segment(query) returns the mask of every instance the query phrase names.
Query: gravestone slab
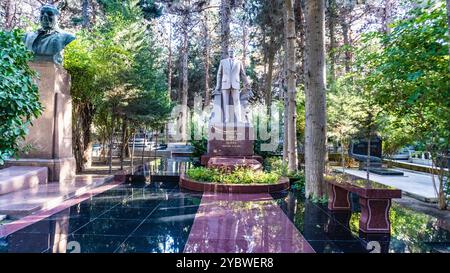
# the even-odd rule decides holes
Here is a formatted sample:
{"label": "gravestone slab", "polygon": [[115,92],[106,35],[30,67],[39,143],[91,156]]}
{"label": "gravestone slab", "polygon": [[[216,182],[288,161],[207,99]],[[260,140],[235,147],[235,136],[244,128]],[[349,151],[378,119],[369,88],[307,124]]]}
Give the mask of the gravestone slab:
{"label": "gravestone slab", "polygon": [[208,147],[207,151],[209,156],[250,156],[254,155],[254,131],[252,126],[247,123],[230,124],[220,123],[215,123],[210,125],[208,135]]}
{"label": "gravestone slab", "polygon": [[[352,141],[352,148],[353,154],[367,156],[368,144],[367,140],[365,139],[356,139]],[[370,146],[371,144],[370,152],[370,156],[375,157],[381,158],[382,156],[382,142],[381,138],[377,137],[372,139],[371,140]]]}
{"label": "gravestone slab", "polygon": [[[404,174],[404,173],[399,171],[387,169],[388,168],[369,168],[369,172],[374,173],[380,175],[390,175],[403,176]],[[362,169],[365,170],[366,170],[366,168]]]}

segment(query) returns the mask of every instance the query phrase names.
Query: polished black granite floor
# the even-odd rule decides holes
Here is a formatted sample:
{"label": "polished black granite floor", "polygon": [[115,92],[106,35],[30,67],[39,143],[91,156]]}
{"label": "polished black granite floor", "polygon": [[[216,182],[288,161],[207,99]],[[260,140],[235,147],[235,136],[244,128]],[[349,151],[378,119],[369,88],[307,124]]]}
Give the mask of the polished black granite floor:
{"label": "polished black granite floor", "polygon": [[[161,252],[182,252],[187,241],[202,197],[199,193],[181,191],[176,183],[167,183],[153,182],[148,184],[124,184],[102,193],[18,231],[4,238],[0,238],[0,252],[83,252],[87,253],[98,252],[146,252],[150,253]],[[390,236],[370,236],[358,233],[358,210],[351,213],[332,213],[323,205],[306,200],[300,192],[292,191],[272,196],[284,212],[316,252],[358,253],[377,252],[450,252],[450,232],[443,228],[444,223],[430,216],[412,211],[394,204],[391,211],[392,232]]]}
{"label": "polished black granite floor", "polygon": [[182,252],[188,236],[197,210],[201,200],[201,194],[195,193],[181,192],[176,183],[160,183],[154,182],[150,184],[132,184],[122,185],[93,197],[16,232],[0,240],[0,252],[109,252]]}
{"label": "polished black granite floor", "polygon": [[327,209],[327,205],[315,203],[305,199],[303,194],[297,191],[292,191],[283,195],[278,194],[273,196],[287,215],[317,253],[372,253],[376,252],[387,253],[410,253],[441,252],[450,253],[450,233],[447,223],[428,215],[405,208],[393,203],[390,214],[391,226],[391,235],[366,234],[359,232],[359,219],[360,215],[357,196],[353,196],[352,204],[354,208],[352,212],[332,212]]}

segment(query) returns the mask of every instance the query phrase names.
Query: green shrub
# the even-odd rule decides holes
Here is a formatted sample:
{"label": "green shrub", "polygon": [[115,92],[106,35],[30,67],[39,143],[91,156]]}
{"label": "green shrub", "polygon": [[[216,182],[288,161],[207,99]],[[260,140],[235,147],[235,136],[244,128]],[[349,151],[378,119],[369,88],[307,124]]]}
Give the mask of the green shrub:
{"label": "green shrub", "polygon": [[205,136],[201,136],[203,137],[199,140],[195,140],[193,139],[188,142],[193,146],[192,157],[197,158],[207,153],[207,139]]}
{"label": "green shrub", "polygon": [[[191,115],[189,123],[190,134],[190,138],[189,143],[193,147],[192,156],[190,157],[197,158],[207,153],[207,145],[208,141],[206,135],[204,126],[200,127],[199,126],[193,119],[193,115]],[[201,137],[199,138],[196,137],[196,132],[200,131],[201,133]]]}
{"label": "green shrub", "polygon": [[229,173],[221,170],[209,168],[199,167],[197,168],[192,168],[187,171],[187,177],[194,180],[204,182],[211,182],[229,184],[273,184],[278,182],[280,178],[280,174],[275,172],[271,172],[255,171],[248,168],[239,168]]}
{"label": "green shrub", "polygon": [[266,171],[272,171],[277,172],[281,175],[286,176],[288,172],[288,166],[286,162],[283,162],[282,157],[272,156],[268,157],[267,156],[264,160],[264,166]]}
{"label": "green shrub", "polygon": [[298,172],[288,174],[287,176],[293,183],[292,188],[297,189],[304,191],[305,187],[305,176],[303,172],[301,171],[296,171]]}
{"label": "green shrub", "polygon": [[32,57],[31,53],[25,47],[22,41],[24,35],[19,31],[0,31],[0,132],[0,165],[4,165],[4,160],[16,155],[20,149],[19,144],[19,140],[24,138],[28,132],[28,128],[33,118],[37,118],[41,113],[42,107],[39,101],[39,96],[38,89],[33,80],[35,73],[29,68],[28,63]]}

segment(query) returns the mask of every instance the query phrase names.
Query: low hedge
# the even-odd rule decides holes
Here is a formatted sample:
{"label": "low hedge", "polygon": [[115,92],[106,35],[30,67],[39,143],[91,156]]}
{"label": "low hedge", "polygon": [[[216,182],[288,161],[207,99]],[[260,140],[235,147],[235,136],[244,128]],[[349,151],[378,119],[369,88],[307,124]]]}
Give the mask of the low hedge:
{"label": "low hedge", "polygon": [[203,182],[217,183],[232,184],[273,184],[278,182],[281,176],[278,172],[272,172],[256,171],[246,168],[239,168],[231,172],[227,173],[223,171],[216,169],[211,168],[197,167],[188,170],[186,174],[188,178],[198,181]]}

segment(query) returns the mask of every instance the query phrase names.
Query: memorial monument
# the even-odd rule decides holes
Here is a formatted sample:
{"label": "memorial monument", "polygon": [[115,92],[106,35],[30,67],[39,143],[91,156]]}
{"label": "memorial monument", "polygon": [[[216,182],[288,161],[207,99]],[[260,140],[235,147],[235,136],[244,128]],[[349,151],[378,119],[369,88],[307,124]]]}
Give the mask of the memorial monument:
{"label": "memorial monument", "polygon": [[[248,100],[251,96],[248,80],[243,66],[241,62],[235,58],[233,49],[228,50],[228,58],[222,59],[218,70],[216,87],[213,93],[214,99],[213,111],[210,120],[208,132],[208,139],[207,154],[201,157],[201,163],[210,167],[223,167],[229,169],[239,166],[246,166],[256,169],[260,169],[262,158],[254,154],[254,145],[255,135],[253,127],[250,123],[248,117]],[[241,92],[241,78],[245,89]]]}
{"label": "memorial monument", "polygon": [[35,32],[26,33],[24,40],[26,47],[34,53],[34,60],[29,63],[30,67],[37,72],[38,76],[36,80],[39,90],[40,100],[44,110],[41,116],[34,121],[23,144],[31,147],[30,151],[19,155],[20,159],[7,161],[7,165],[34,166],[43,166],[48,167],[48,182],[62,182],[71,178],[75,175],[75,160],[72,149],[72,105],[70,93],[70,76],[62,66],[62,51],[76,36],[63,31],[58,28],[58,18],[59,12],[55,6],[47,4],[40,9],[40,18],[41,28]]}
{"label": "memorial monument", "polygon": [[402,176],[404,173],[402,172],[386,168],[383,167],[382,152],[382,139],[379,137],[373,137],[370,142],[370,156],[368,156],[368,143],[367,139],[363,138],[359,139],[353,139],[351,142],[349,152],[349,156],[359,162],[359,170],[365,170],[369,169],[369,173],[370,172],[381,175],[398,175]]}

